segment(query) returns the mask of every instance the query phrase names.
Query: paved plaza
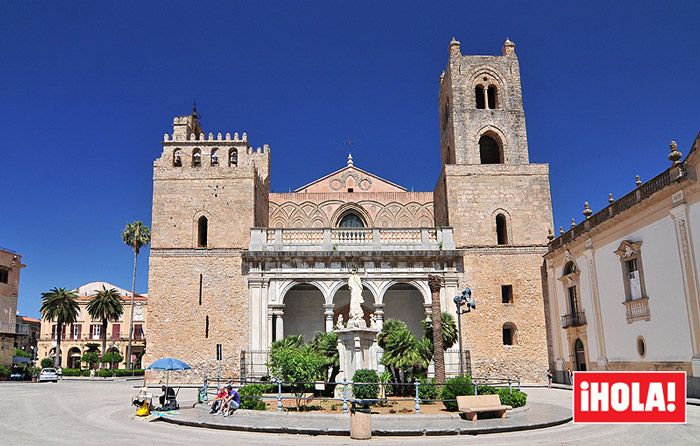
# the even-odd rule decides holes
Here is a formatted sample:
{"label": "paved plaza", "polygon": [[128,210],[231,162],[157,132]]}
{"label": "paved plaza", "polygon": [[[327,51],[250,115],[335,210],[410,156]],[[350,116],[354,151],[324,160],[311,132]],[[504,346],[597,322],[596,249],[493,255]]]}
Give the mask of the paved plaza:
{"label": "paved plaza", "polygon": [[[134,416],[134,409],[128,401],[139,381],[104,382],[66,381],[58,383],[0,383],[0,420],[2,444],[43,445],[47,444],[72,445],[90,442],[92,438],[113,445],[158,444],[181,445],[230,443],[252,445],[275,444],[305,445],[312,444],[357,444],[347,437],[290,435],[228,431],[178,426],[160,422],[148,422]],[[598,444],[627,443],[639,445],[664,443],[671,445],[700,443],[700,407],[688,405],[688,425],[575,425],[568,423],[560,426],[530,431],[472,436],[410,437],[375,437],[369,444],[396,445],[440,444],[445,445],[482,444],[571,444],[594,443]],[[570,391],[527,388],[531,402],[570,407]],[[195,391],[187,389],[181,393],[181,401],[194,400]]]}

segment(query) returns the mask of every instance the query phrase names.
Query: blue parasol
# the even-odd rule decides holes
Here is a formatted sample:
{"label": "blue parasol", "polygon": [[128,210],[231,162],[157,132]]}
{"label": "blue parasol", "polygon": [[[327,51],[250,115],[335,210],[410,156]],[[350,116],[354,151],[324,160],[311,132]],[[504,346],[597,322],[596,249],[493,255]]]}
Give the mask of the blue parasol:
{"label": "blue parasol", "polygon": [[154,362],[145,369],[150,370],[162,370],[166,371],[166,399],[163,401],[167,401],[168,390],[169,386],[169,372],[171,371],[188,370],[193,368],[186,363],[180,360],[173,358],[168,357],[159,359]]}

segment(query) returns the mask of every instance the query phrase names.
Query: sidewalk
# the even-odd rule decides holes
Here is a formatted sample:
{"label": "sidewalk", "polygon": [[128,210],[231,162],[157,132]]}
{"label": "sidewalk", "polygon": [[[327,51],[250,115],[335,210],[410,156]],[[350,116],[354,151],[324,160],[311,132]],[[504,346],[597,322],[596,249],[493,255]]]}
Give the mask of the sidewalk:
{"label": "sidewalk", "polygon": [[[372,415],[372,434],[378,436],[403,436],[481,434],[538,429],[566,423],[571,420],[571,411],[563,407],[545,403],[533,402],[522,408],[512,410],[508,412],[508,418],[487,418],[472,422],[461,419],[458,414],[423,415],[419,414],[403,415]],[[267,412],[240,410],[230,417],[215,416],[209,413],[207,405],[194,408],[185,408],[173,413],[155,413],[151,421],[161,421],[180,425],[205,428],[257,432],[316,435],[332,435],[349,436],[349,431],[350,414],[301,414],[286,412]]]}

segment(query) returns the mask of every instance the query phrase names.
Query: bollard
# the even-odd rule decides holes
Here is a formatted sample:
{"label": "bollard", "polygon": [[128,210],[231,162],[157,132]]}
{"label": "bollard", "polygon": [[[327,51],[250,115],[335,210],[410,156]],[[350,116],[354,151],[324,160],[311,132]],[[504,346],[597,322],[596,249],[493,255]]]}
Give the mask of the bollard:
{"label": "bollard", "polygon": [[474,391],[474,395],[477,396],[478,396],[478,384],[476,380],[473,380]]}
{"label": "bollard", "polygon": [[508,378],[508,384],[509,390],[509,394],[512,394],[512,383],[511,378]]}
{"label": "bollard", "polygon": [[347,380],[345,377],[343,380],[343,414],[347,414],[348,410],[347,397]]}
{"label": "bollard", "polygon": [[278,379],[278,386],[277,405],[277,411],[279,412],[283,411],[282,396],[282,381]]}
{"label": "bollard", "polygon": [[416,414],[420,414],[420,407],[419,388],[419,381],[415,381],[414,383],[415,387],[415,410]]}

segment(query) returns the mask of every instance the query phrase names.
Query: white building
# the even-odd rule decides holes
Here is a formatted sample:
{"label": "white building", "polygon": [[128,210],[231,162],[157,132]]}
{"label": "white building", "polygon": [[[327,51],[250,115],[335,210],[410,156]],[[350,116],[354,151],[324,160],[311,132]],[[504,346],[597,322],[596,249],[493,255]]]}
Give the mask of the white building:
{"label": "white building", "polygon": [[700,137],[699,133],[685,161],[679,162],[681,155],[672,142],[669,158],[674,165],[646,183],[637,182],[637,188],[618,200],[610,199],[609,206],[593,214],[586,203],[584,213],[586,219],[549,243],[549,252],[545,255],[546,279],[545,303],[548,321],[548,340],[551,366],[557,380],[564,381],[565,370],[682,370],[688,373],[688,394],[697,396],[700,391],[700,312],[699,281],[696,253],[700,254],[700,188],[698,173]]}

